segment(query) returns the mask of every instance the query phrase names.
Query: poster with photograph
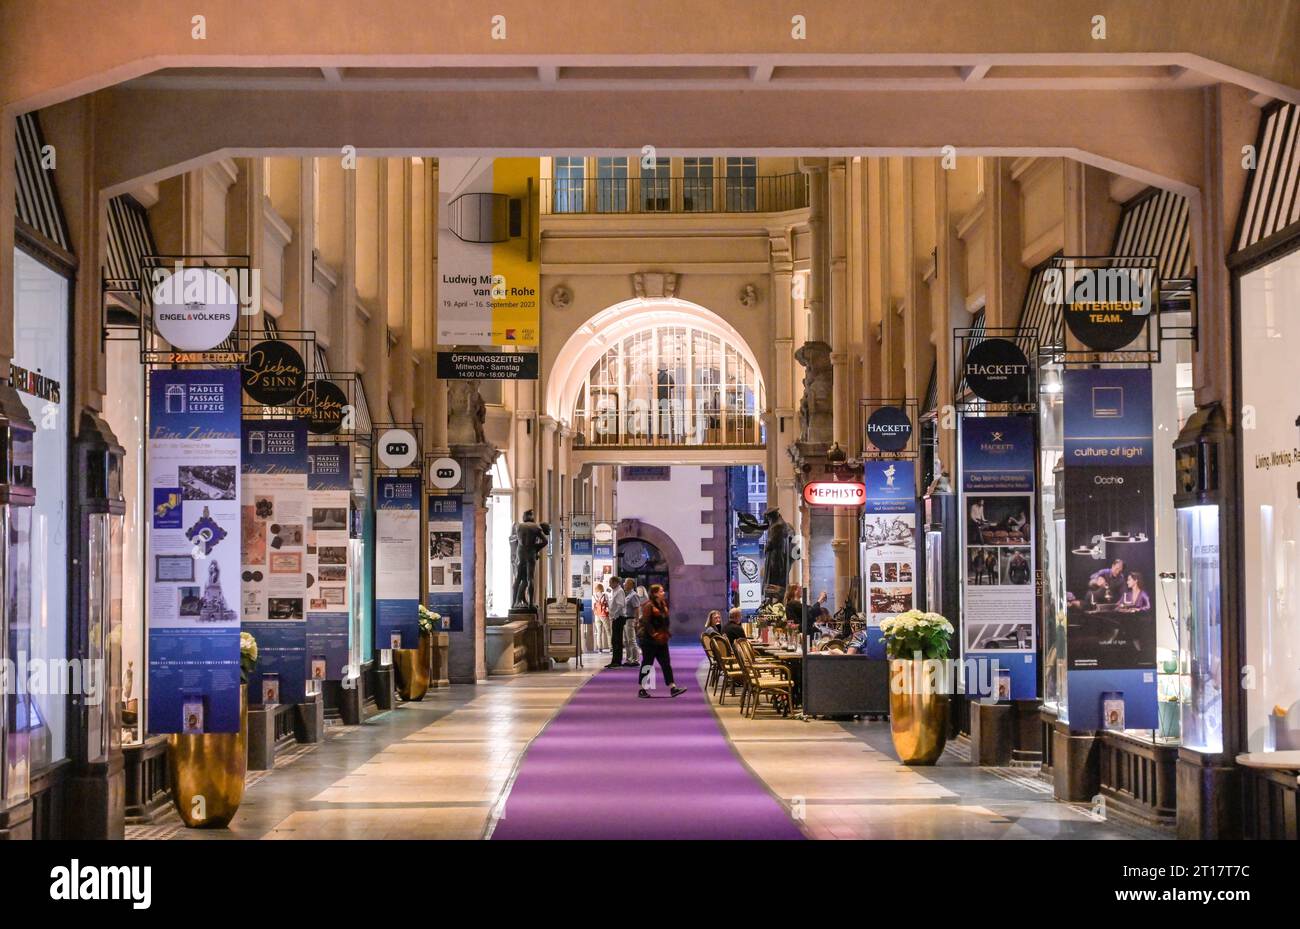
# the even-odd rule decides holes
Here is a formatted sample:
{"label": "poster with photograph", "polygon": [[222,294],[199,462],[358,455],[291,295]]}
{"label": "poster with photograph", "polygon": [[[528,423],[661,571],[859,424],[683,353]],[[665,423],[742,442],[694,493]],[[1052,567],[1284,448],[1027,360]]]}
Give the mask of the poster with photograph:
{"label": "poster with photograph", "polygon": [[[349,530],[351,487],[350,446],[341,444],[308,446],[308,531],[305,555],[306,587],[306,650],[309,680],[342,680],[349,654],[350,596]],[[329,563],[322,563],[322,552]]]}
{"label": "poster with photograph", "polygon": [[[993,685],[1000,680],[1012,699],[1033,699],[1037,694],[1035,511],[1035,449],[1033,423],[1028,416],[964,417],[961,422],[963,602],[963,640],[960,645],[965,658],[991,661],[997,666],[976,677],[984,685]],[[967,682],[973,697],[996,696],[995,692],[983,693],[975,682]]]}
{"label": "poster with photograph", "polygon": [[418,607],[421,601],[422,542],[420,537],[421,517],[421,478],[413,475],[382,475],[376,478],[375,557],[375,649],[416,648],[418,644]]}
{"label": "poster with photograph", "polygon": [[151,372],[148,432],[148,482],[151,507],[148,537],[149,732],[153,733],[237,732],[240,724],[239,634],[240,630],[239,555],[241,491],[240,480],[240,372],[233,370],[157,370]]}
{"label": "poster with photograph", "polygon": [[[540,260],[537,188],[540,178],[539,158],[446,157],[439,160],[438,251],[438,319],[440,343],[471,345],[538,345],[540,330]],[[511,214],[508,206],[519,206],[530,215]]]}
{"label": "poster with photograph", "polygon": [[762,545],[759,539],[739,539],[736,544],[737,603],[733,604],[748,612],[756,611],[762,603],[762,581],[763,559]]}
{"label": "poster with photograph", "polygon": [[241,574],[243,605],[243,628],[257,638],[259,649],[258,667],[250,681],[250,697],[262,694],[260,676],[266,672],[278,676],[281,702],[294,703],[305,700],[307,671],[306,640],[306,550],[308,509],[307,502],[307,423],[305,419],[247,419],[243,421],[242,496],[243,501]]}
{"label": "poster with photograph", "polygon": [[467,531],[464,521],[466,512],[460,495],[430,495],[428,499],[428,535],[429,539],[428,584],[426,600],[427,607],[445,618],[449,631],[461,631],[463,627],[466,556],[466,540],[472,540],[472,527]]}
{"label": "poster with photograph", "polygon": [[1103,694],[1123,701],[1126,726],[1147,730],[1159,726],[1156,679],[1155,552],[1152,383],[1150,369],[1067,369],[1063,379],[1064,426],[1067,652],[1069,718],[1072,731],[1102,729]]}
{"label": "poster with photograph", "polygon": [[885,653],[879,627],[882,619],[908,611],[916,606],[915,582],[916,564],[917,501],[914,463],[909,460],[868,459],[864,463],[865,500],[862,517],[861,543],[863,568],[866,578],[863,611],[867,618],[867,655],[884,659]]}

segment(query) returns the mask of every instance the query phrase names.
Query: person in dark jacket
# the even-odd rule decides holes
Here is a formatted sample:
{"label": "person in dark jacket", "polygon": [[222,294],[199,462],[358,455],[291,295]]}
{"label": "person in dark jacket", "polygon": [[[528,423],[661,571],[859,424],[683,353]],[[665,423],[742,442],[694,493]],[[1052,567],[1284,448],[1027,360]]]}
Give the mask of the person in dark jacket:
{"label": "person in dark jacket", "polygon": [[669,686],[671,698],[686,692],[686,688],[675,685],[668,644],[670,633],[670,620],[667,600],[662,585],[651,585],[648,601],[642,608],[637,630],[642,655],[640,668],[638,697],[647,699],[651,696],[646,686],[653,671],[653,664],[657,660],[665,682]]}
{"label": "person in dark jacket", "polygon": [[724,635],[732,642],[741,638],[745,638],[746,634],[742,621],[743,611],[739,608],[734,608],[729,611],[728,623],[722,629]]}

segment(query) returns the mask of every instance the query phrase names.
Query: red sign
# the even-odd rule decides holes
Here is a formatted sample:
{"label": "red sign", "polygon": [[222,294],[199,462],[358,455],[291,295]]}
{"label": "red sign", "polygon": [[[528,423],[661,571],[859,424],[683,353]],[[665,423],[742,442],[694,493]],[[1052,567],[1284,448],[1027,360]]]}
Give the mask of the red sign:
{"label": "red sign", "polygon": [[813,506],[846,507],[863,505],[865,499],[865,485],[859,482],[815,481],[804,485],[803,497],[806,503]]}

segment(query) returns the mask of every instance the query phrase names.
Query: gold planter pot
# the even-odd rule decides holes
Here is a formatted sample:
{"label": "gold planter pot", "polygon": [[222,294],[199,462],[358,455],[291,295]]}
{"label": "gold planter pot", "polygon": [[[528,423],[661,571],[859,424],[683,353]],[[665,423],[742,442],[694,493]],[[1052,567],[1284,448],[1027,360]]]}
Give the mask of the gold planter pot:
{"label": "gold planter pot", "polygon": [[194,828],[223,828],[228,826],[239,808],[243,796],[247,766],[246,734],[247,730],[247,685],[240,685],[240,730],[236,733],[213,733],[201,735],[171,734],[168,739],[168,764],[173,804],[187,827]]}
{"label": "gold planter pot", "polygon": [[933,683],[945,680],[941,670],[934,674],[926,673],[929,662],[904,659],[892,659],[890,676],[890,717],[892,741],[901,762],[907,765],[934,765],[945,747],[950,701],[949,696]]}
{"label": "gold planter pot", "polygon": [[419,637],[419,643],[417,649],[398,649],[393,652],[399,694],[404,701],[421,701],[429,689],[433,649],[433,636],[421,633]]}

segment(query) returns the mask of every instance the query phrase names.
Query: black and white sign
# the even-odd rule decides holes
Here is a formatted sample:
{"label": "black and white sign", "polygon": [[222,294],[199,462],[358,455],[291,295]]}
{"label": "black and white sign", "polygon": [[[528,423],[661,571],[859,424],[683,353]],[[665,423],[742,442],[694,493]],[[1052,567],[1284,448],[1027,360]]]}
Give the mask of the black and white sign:
{"label": "black and white sign", "polygon": [[458,487],[461,481],[462,471],[460,464],[454,459],[449,457],[443,457],[435,460],[430,464],[429,477],[432,486],[441,490],[447,490]]}
{"label": "black and white sign", "polygon": [[416,438],[409,430],[395,428],[381,432],[377,446],[379,461],[383,467],[395,470],[407,468],[415,461],[418,450]]}
{"label": "black and white sign", "polygon": [[444,380],[538,380],[538,355],[533,352],[484,352],[439,352],[437,356],[437,376]]}
{"label": "black and white sign", "polygon": [[287,404],[297,399],[303,393],[306,382],[305,366],[301,354],[291,345],[281,340],[267,340],[250,347],[247,360],[242,367],[243,386],[246,393],[258,403],[275,406]]}
{"label": "black and white sign", "polygon": [[1031,395],[1031,369],[1025,354],[1015,343],[1005,339],[990,338],[969,347],[962,370],[967,383],[974,394],[984,400],[995,403],[1029,402]]}
{"label": "black and white sign", "polygon": [[883,452],[898,452],[907,448],[912,434],[912,423],[907,411],[899,407],[883,406],[871,413],[866,424],[866,439],[877,449]]}
{"label": "black and white sign", "polygon": [[227,279],[216,271],[204,268],[185,268],[168,273],[155,283],[152,294],[154,323],[158,332],[173,348],[183,351],[204,351],[214,348],[230,336],[235,327],[239,311],[238,295]]}

